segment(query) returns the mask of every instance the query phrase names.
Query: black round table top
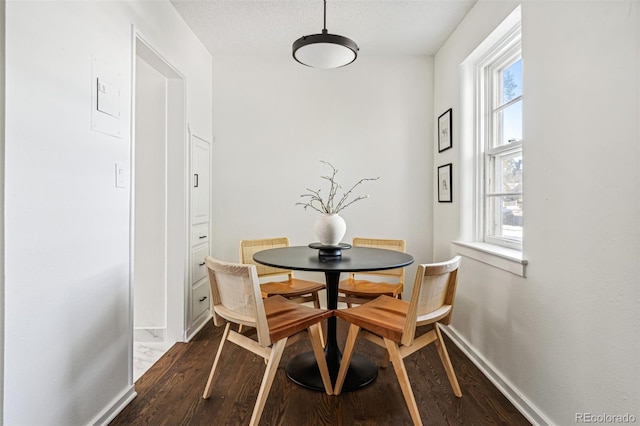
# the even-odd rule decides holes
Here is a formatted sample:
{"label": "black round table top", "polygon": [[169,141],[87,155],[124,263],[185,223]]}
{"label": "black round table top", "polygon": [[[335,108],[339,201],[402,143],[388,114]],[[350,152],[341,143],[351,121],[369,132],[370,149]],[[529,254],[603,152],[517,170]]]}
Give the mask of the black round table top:
{"label": "black round table top", "polygon": [[342,250],[341,259],[321,260],[318,254],[318,250],[305,246],[288,247],[269,249],[255,253],[253,259],[257,262],[269,266],[294,270],[330,272],[356,272],[392,269],[410,265],[414,261],[413,256],[403,252],[383,249],[359,247]]}

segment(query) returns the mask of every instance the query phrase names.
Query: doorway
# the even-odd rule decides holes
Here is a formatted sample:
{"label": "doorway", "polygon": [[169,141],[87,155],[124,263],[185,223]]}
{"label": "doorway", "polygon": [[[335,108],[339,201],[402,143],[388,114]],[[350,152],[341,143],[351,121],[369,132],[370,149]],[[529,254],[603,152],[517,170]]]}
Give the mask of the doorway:
{"label": "doorway", "polygon": [[185,295],[187,246],[186,187],[185,89],[184,78],[147,43],[136,35],[135,42],[134,112],[134,139],[132,151],[132,237],[131,246],[132,254],[133,333],[134,339],[133,382],[175,343],[185,339]]}

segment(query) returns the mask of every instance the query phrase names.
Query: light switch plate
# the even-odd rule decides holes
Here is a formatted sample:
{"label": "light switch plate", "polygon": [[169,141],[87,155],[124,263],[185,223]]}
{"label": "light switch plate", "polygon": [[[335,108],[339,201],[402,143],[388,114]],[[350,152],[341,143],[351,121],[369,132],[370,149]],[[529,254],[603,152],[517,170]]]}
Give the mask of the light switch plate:
{"label": "light switch plate", "polygon": [[115,163],[115,180],[116,188],[126,188],[126,171],[125,166],[121,163]]}

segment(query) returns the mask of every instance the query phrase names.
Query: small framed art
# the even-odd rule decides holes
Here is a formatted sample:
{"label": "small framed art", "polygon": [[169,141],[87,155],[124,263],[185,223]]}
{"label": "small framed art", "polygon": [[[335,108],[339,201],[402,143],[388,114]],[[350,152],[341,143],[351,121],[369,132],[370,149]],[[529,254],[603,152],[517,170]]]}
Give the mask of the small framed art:
{"label": "small framed art", "polygon": [[452,163],[449,163],[438,167],[438,202],[452,202]]}
{"label": "small framed art", "polygon": [[448,109],[446,112],[439,116],[438,121],[438,152],[442,152],[448,149],[452,148],[452,109]]}

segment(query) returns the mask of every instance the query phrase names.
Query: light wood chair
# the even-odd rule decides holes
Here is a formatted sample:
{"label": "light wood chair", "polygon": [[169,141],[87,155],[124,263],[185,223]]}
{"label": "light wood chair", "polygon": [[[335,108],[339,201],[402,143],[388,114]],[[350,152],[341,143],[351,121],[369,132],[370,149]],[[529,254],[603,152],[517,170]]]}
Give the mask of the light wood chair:
{"label": "light wood chair", "polygon": [[[294,278],[293,271],[271,267],[265,265],[259,264],[253,260],[253,256],[256,252],[273,248],[288,247],[290,244],[289,239],[285,237],[275,238],[251,240],[244,240],[240,241],[240,262],[243,264],[251,264],[256,266],[258,276],[262,283],[260,286],[262,297],[265,298],[275,295],[279,295],[298,303],[302,303],[312,301],[315,308],[320,308],[318,292],[325,288],[325,284],[321,283]],[[286,277],[286,279],[282,280],[271,281],[271,278]],[[265,278],[270,280],[264,283]]]}
{"label": "light wood chair", "polygon": [[[405,271],[404,267],[395,269],[361,273],[350,273],[348,278],[339,282],[338,293],[338,301],[347,303],[349,308],[354,304],[362,304],[370,301],[381,295],[400,298],[404,287]],[[362,247],[377,248],[405,252],[406,248],[406,240],[389,239],[353,238],[352,247]],[[369,280],[362,278],[370,278],[376,277],[378,280]]]}
{"label": "light wood chair", "polygon": [[[263,299],[255,266],[224,262],[207,256],[205,260],[208,270],[213,308],[214,323],[222,326],[223,320],[227,321],[203,395],[205,399],[209,398],[213,389],[213,379],[225,342],[230,341],[264,358],[267,364],[251,419],[249,425],[257,425],[262,413],[282,355],[286,345],[298,339],[288,339],[293,336],[297,336],[306,329],[309,334],[326,393],[330,396],[333,391],[319,332],[319,323],[333,315],[332,311],[304,306],[290,301],[280,296],[275,296]],[[257,341],[230,329],[231,323],[247,326],[256,329]]]}
{"label": "light wood chair", "polygon": [[[422,423],[403,359],[429,344],[435,342],[437,350],[454,393],[459,398],[462,394],[439,328],[441,324],[450,325],[454,302],[457,280],[457,273],[461,260],[457,255],[453,260],[440,263],[426,264],[419,265],[410,302],[386,296],[381,296],[370,302],[353,308],[335,311],[335,315],[351,323],[340,367],[334,388],[334,395],[340,394],[359,332],[366,338],[386,349],[397,376],[413,422],[418,426]],[[416,338],[417,326],[433,325],[429,331]]]}

